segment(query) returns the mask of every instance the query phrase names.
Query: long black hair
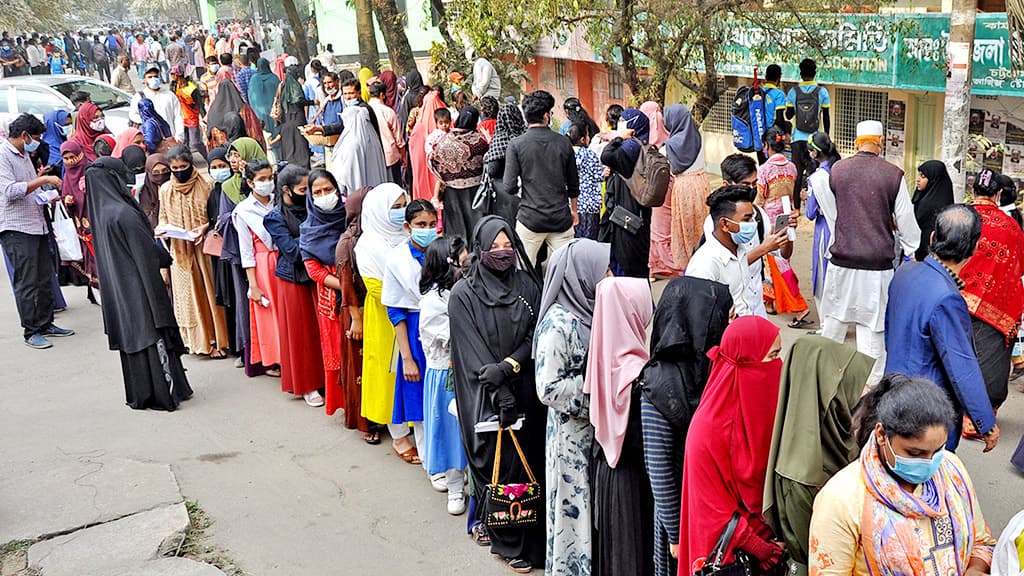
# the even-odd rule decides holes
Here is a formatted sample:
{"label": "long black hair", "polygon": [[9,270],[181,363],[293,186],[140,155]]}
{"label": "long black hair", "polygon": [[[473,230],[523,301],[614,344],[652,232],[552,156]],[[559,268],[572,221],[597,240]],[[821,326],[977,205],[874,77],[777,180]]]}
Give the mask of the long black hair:
{"label": "long black hair", "polygon": [[437,238],[429,245],[425,253],[419,286],[421,294],[425,294],[436,287],[440,291],[450,291],[458,279],[457,274],[461,253],[467,249],[465,241],[459,236]]}
{"label": "long black hair", "polygon": [[571,125],[582,127],[590,138],[596,137],[600,132],[599,127],[582,105],[578,98],[572,97],[564,101],[563,108]]}
{"label": "long black hair", "polygon": [[941,426],[949,430],[954,426],[954,409],[946,393],[935,383],[923,378],[913,378],[897,373],[885,375],[878,384],[860,399],[853,411],[853,430],[858,446],[862,447],[867,444],[876,424],[881,422],[887,436],[898,436],[906,438],[918,438],[931,426]]}
{"label": "long black hair", "polygon": [[814,133],[809,140],[809,144],[812,149],[819,153],[817,160],[818,166],[826,160],[831,168],[842,157],[827,133],[818,131]]}

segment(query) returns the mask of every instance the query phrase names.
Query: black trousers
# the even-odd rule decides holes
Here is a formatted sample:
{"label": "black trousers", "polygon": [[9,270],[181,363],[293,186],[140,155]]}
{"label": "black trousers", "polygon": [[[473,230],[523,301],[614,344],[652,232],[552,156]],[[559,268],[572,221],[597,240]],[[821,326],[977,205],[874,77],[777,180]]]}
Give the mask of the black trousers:
{"label": "black trousers", "polygon": [[13,285],[16,304],[24,332],[25,339],[42,332],[52,324],[54,301],[52,282],[53,269],[47,235],[35,235],[14,231],[2,231],[0,235],[0,242],[13,270]]}
{"label": "black trousers", "polygon": [[991,404],[996,410],[1007,400],[1012,357],[1012,346],[1007,346],[1004,335],[986,322],[973,316],[971,318],[976,354]]}
{"label": "black trousers", "polygon": [[794,141],[791,143],[792,157],[792,161],[796,167],[797,173],[794,189],[793,200],[793,208],[799,209],[801,204],[801,192],[805,183],[806,173],[811,163],[807,141]]}
{"label": "black trousers", "polygon": [[109,83],[111,79],[111,75],[110,66],[109,60],[106,60],[102,62],[96,62],[97,74],[100,79],[105,81]]}
{"label": "black trousers", "polygon": [[402,165],[400,160],[394,164],[387,167],[387,173],[391,182],[402,186],[403,180]]}

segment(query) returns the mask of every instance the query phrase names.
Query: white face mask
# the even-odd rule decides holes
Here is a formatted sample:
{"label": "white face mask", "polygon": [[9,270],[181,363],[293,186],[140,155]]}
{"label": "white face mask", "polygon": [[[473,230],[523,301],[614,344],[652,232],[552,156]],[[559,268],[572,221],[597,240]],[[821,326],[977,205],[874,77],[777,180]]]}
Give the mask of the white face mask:
{"label": "white face mask", "polygon": [[97,118],[91,121],[89,125],[92,130],[96,131],[103,131],[105,128],[105,120],[102,118]]}
{"label": "white face mask", "polygon": [[273,194],[274,187],[274,183],[271,181],[264,181],[262,182],[254,182],[253,186],[253,190],[255,194],[264,198],[269,197]]}
{"label": "white face mask", "polygon": [[333,96],[338,93],[338,88],[333,88],[335,89],[326,89],[325,91],[328,96]]}
{"label": "white face mask", "polygon": [[73,129],[73,125],[69,124],[67,125],[62,125],[61,130],[62,134],[66,137],[70,135],[72,133]]}
{"label": "white face mask", "polygon": [[147,85],[150,89],[155,90],[159,89],[160,85],[161,85],[161,81],[159,77],[152,77],[145,80]]}
{"label": "white face mask", "polygon": [[215,73],[219,70],[220,66],[219,64],[211,64],[209,68],[211,73]]}
{"label": "white face mask", "polygon": [[314,198],[314,203],[317,208],[324,211],[330,211],[336,208],[339,199],[337,193],[335,193]]}

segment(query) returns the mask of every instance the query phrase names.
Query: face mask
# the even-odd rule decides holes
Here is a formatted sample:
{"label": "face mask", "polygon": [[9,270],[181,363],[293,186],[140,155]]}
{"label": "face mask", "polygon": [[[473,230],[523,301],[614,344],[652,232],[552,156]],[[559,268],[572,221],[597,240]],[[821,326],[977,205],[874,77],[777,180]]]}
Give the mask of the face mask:
{"label": "face mask", "polygon": [[171,175],[169,171],[165,173],[153,174],[152,179],[156,184],[161,185],[169,180]]}
{"label": "face mask", "polygon": [[274,187],[274,183],[271,181],[265,181],[263,182],[255,182],[253,186],[253,190],[255,194],[264,198],[269,197],[273,194]]}
{"label": "face mask", "polygon": [[328,96],[334,96],[338,91],[337,87],[333,89],[326,89],[325,92]]}
{"label": "face mask", "polygon": [[[314,198],[314,205],[319,209],[323,211],[330,211],[337,207],[339,199],[337,193],[330,194]],[[302,198],[302,195],[292,195],[297,198]]]}
{"label": "face mask", "polygon": [[36,151],[40,145],[40,141],[38,141],[30,137],[29,137],[24,146],[25,152],[31,153]]}
{"label": "face mask", "polygon": [[194,167],[190,166],[182,170],[172,171],[174,178],[180,183],[184,183],[188,181],[193,175]]}
{"label": "face mask", "polygon": [[73,129],[73,125],[63,125],[61,128],[61,133],[66,137],[70,135],[72,133]]}
{"label": "face mask", "polygon": [[161,86],[161,82],[159,77],[151,77],[146,80],[147,85],[151,90],[156,90]]}
{"label": "face mask", "polygon": [[389,221],[396,226],[400,226],[404,223],[405,219],[405,207],[401,208],[395,208],[389,210]]}
{"label": "face mask", "polygon": [[437,237],[437,232],[436,228],[429,228],[425,229],[413,229],[411,232],[411,240],[418,246],[425,248],[431,244]]}
{"label": "face mask", "polygon": [[891,466],[892,471],[903,480],[912,484],[923,484],[933,477],[938,471],[944,458],[945,450],[941,450],[935,454],[932,458],[913,458],[903,457],[895,454],[888,440],[886,443],[895,460],[895,465]]}
{"label": "face mask", "polygon": [[515,263],[516,257],[516,252],[512,249],[498,249],[496,250],[490,250],[482,253],[481,258],[481,263],[487,268],[496,272],[504,272],[512,268]]}
{"label": "face mask", "polygon": [[739,232],[730,232],[730,236],[737,245],[744,245],[753,239],[757,231],[757,222],[732,222],[739,225]]}
{"label": "face mask", "polygon": [[344,100],[344,106],[347,107],[351,107],[355,106],[359,103],[359,99],[354,99],[350,100]]}
{"label": "face mask", "polygon": [[89,125],[92,130],[97,131],[103,131],[105,128],[105,120],[102,118],[92,120]]}
{"label": "face mask", "polygon": [[229,168],[216,168],[214,169],[210,169],[210,173],[211,177],[214,181],[219,183],[223,183],[230,179],[232,175],[232,170]]}
{"label": "face mask", "polygon": [[215,73],[219,70],[220,66],[219,64],[212,64],[208,67],[211,73]]}

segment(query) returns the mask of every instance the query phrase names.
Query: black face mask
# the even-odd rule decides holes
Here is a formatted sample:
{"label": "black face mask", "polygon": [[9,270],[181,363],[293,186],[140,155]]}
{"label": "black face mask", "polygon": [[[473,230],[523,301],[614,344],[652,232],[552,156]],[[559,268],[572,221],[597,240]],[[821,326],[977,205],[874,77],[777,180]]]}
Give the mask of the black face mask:
{"label": "black face mask", "polygon": [[502,273],[508,271],[514,266],[516,259],[516,253],[514,249],[495,249],[481,253],[481,262],[483,266],[495,272]]}
{"label": "black face mask", "polygon": [[192,177],[194,170],[194,166],[188,166],[186,169],[180,170],[172,171],[174,178],[180,183],[185,183]]}

